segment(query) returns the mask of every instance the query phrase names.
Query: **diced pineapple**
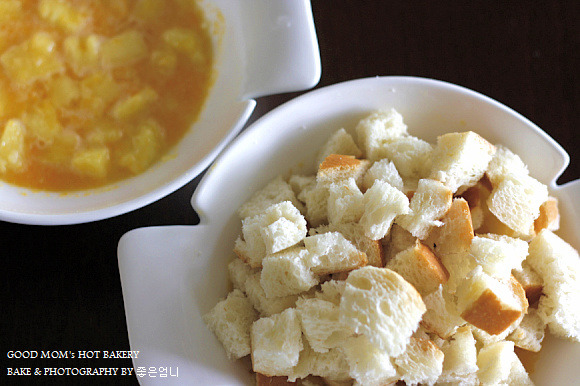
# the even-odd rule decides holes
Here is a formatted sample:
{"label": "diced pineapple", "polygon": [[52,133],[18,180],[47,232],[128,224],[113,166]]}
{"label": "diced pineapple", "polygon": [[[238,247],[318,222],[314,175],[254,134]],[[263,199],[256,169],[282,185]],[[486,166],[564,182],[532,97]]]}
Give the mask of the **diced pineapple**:
{"label": "diced pineapple", "polygon": [[69,130],[63,130],[59,135],[54,138],[52,145],[43,149],[42,153],[44,162],[55,165],[62,165],[60,166],[68,165],[74,154],[81,144],[81,139],[76,132]]}
{"label": "diced pineapple", "polygon": [[22,11],[22,4],[20,0],[2,0],[0,3],[0,22],[6,22],[14,19],[20,16]]}
{"label": "diced pineapple", "polygon": [[88,15],[77,7],[74,6],[67,1],[63,0],[41,0],[38,10],[40,17],[52,24],[68,32],[76,32],[82,29],[87,23],[88,19]]}
{"label": "diced pineapple", "polygon": [[69,77],[67,76],[62,76],[52,80],[49,85],[49,96],[52,103],[55,107],[65,107],[69,105],[74,101],[79,99],[80,95],[80,89],[78,83]]}
{"label": "diced pineapple", "polygon": [[201,45],[202,38],[193,30],[178,27],[166,30],[163,34],[163,39],[166,43],[177,51],[188,56],[193,63],[198,64],[203,64],[206,60]]}
{"label": "diced pineapple", "polygon": [[162,130],[161,126],[155,121],[150,119],[141,124],[138,132],[132,139],[131,145],[119,159],[119,164],[128,169],[135,174],[139,173],[147,169],[156,158],[161,148]]}
{"label": "diced pineapple", "polygon": [[160,73],[164,75],[169,76],[173,74],[175,70],[177,62],[177,57],[174,51],[166,48],[166,49],[157,50],[153,51],[151,57],[151,61],[153,65]]}
{"label": "diced pineapple", "polygon": [[47,78],[56,73],[64,71],[65,67],[62,61],[59,57],[56,51],[56,42],[48,33],[42,32],[38,32],[28,40],[20,44],[10,48],[0,56],[0,61],[7,75],[19,84],[29,84],[36,80]]}
{"label": "diced pineapple", "polygon": [[24,114],[23,121],[28,129],[29,135],[37,141],[38,145],[43,146],[53,143],[55,137],[59,135],[62,131],[62,126],[59,121],[56,110],[49,101],[44,101],[36,105],[32,106],[30,110]]}
{"label": "diced pineapple", "polygon": [[153,22],[159,19],[159,15],[161,15],[165,8],[165,0],[138,0],[134,8],[133,13],[136,17],[142,20],[149,22]]}
{"label": "diced pineapple", "polygon": [[119,125],[115,125],[104,123],[96,126],[87,134],[86,139],[87,143],[94,145],[102,145],[110,143],[116,142],[123,138],[123,129]]}
{"label": "diced pineapple", "polygon": [[114,100],[118,98],[121,88],[115,81],[110,74],[100,72],[91,75],[81,81],[81,106],[95,115],[101,115],[104,111]]}
{"label": "diced pineapple", "polygon": [[4,173],[9,169],[18,171],[24,169],[25,165],[25,142],[26,128],[22,121],[15,119],[10,119],[5,125],[0,141],[0,172]]}
{"label": "diced pineapple", "polygon": [[116,120],[125,120],[133,118],[141,114],[146,111],[147,107],[158,98],[158,94],[151,87],[147,87],[137,93],[117,102],[113,108],[112,115]]}
{"label": "diced pineapple", "polygon": [[141,33],[135,30],[129,30],[106,41],[102,45],[101,53],[103,66],[112,67],[130,65],[134,64],[148,56],[148,49],[145,41]]}
{"label": "diced pineapple", "polygon": [[102,178],[106,176],[109,168],[110,160],[109,149],[106,147],[99,147],[97,148],[87,149],[81,150],[75,153],[72,159],[72,165],[74,169],[83,174],[98,178]]}
{"label": "diced pineapple", "polygon": [[94,34],[83,37],[75,36],[70,36],[65,39],[63,44],[66,61],[77,75],[82,76],[88,72],[95,69],[99,66],[99,54],[100,48],[103,38]]}

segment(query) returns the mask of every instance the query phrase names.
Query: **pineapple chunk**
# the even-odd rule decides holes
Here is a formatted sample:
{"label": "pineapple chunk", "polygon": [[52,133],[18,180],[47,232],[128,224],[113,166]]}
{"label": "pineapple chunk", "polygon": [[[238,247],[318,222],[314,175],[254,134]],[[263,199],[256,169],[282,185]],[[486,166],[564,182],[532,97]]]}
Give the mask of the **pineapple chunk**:
{"label": "pineapple chunk", "polygon": [[26,128],[22,121],[11,119],[5,125],[4,130],[0,139],[0,172],[5,173],[9,169],[18,171],[24,169],[25,165],[25,140]]}
{"label": "pineapple chunk", "polygon": [[124,66],[134,64],[148,56],[148,49],[145,41],[141,33],[135,30],[129,30],[106,41],[102,45],[102,63],[104,66],[111,67]]}
{"label": "pineapple chunk", "polygon": [[62,126],[59,121],[56,110],[49,101],[44,101],[32,107],[30,111],[26,112],[23,117],[23,120],[29,131],[29,135],[36,140],[41,147],[48,144],[52,144],[56,136],[58,136],[62,131]]}
{"label": "pineapple chunk", "polygon": [[175,70],[177,62],[177,57],[175,53],[170,49],[154,50],[151,56],[151,61],[153,65],[160,73],[164,75],[169,76],[173,74]]}
{"label": "pineapple chunk", "polygon": [[161,148],[162,130],[161,126],[155,121],[151,119],[141,123],[138,133],[133,138],[130,146],[125,153],[120,157],[119,164],[128,169],[135,174],[142,172],[150,166],[157,156]]}
{"label": "pineapple chunk", "polygon": [[201,45],[201,38],[195,31],[183,28],[173,28],[165,31],[163,34],[163,39],[166,43],[177,51],[188,56],[193,63],[202,65],[206,59],[204,56]]}
{"label": "pineapple chunk", "polygon": [[78,83],[69,77],[67,76],[62,76],[54,79],[50,84],[49,89],[49,96],[52,103],[55,107],[65,107],[69,105],[74,101],[79,99],[80,95],[80,91]]}
{"label": "pineapple chunk", "polygon": [[66,0],[41,0],[38,10],[41,18],[54,25],[68,32],[77,32],[83,28],[87,23],[88,19],[88,15],[76,8]]}
{"label": "pineapple chunk", "polygon": [[84,37],[74,36],[70,36],[65,39],[63,44],[64,48],[65,57],[70,66],[77,75],[82,76],[98,67],[99,63],[99,53],[102,40],[100,36],[93,34]]}
{"label": "pineapple chunk", "polygon": [[47,78],[56,73],[64,71],[65,67],[55,50],[56,44],[55,40],[47,33],[43,32],[38,32],[28,40],[20,44],[10,48],[0,56],[0,61],[9,78],[11,78],[18,83],[26,85],[40,79]]}
{"label": "pineapple chunk", "polygon": [[81,81],[81,105],[86,109],[97,115],[102,114],[107,107],[118,97],[121,90],[120,86],[113,79],[110,74],[102,73],[95,73]]}
{"label": "pineapple chunk", "polygon": [[123,129],[116,125],[111,124],[107,123],[103,123],[96,126],[87,134],[86,139],[87,143],[95,145],[102,145],[116,142],[123,138]]}
{"label": "pineapple chunk", "polygon": [[42,156],[43,154],[43,160],[47,163],[55,165],[68,165],[76,150],[81,145],[81,139],[78,134],[70,130],[63,130],[59,135],[55,137],[52,145],[43,149]]}
{"label": "pineapple chunk", "polygon": [[113,107],[112,114],[113,117],[118,120],[125,120],[130,119],[146,111],[148,106],[158,98],[158,94],[151,87],[147,87],[139,92],[120,101]]}
{"label": "pineapple chunk", "polygon": [[12,20],[20,16],[22,11],[22,4],[20,0],[2,0],[0,3],[0,22],[7,22]]}
{"label": "pineapple chunk", "polygon": [[149,22],[154,22],[158,20],[160,15],[162,14],[165,8],[164,0],[138,0],[134,8],[133,13],[136,17],[142,20]]}
{"label": "pineapple chunk", "polygon": [[81,150],[75,153],[72,159],[72,165],[74,169],[83,174],[98,178],[102,178],[106,176],[109,168],[110,160],[109,149],[106,147],[99,147],[97,148],[87,149]]}

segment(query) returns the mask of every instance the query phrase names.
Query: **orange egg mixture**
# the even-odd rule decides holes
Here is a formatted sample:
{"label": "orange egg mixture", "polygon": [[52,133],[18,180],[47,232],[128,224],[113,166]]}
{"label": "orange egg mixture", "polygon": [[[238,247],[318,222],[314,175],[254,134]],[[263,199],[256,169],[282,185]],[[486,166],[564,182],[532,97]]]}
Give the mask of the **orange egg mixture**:
{"label": "orange egg mixture", "polygon": [[195,0],[0,0],[0,179],[14,184],[40,190],[67,191],[97,187],[141,173],[157,161],[180,140],[198,116],[212,82],[212,38],[206,27],[202,13]]}

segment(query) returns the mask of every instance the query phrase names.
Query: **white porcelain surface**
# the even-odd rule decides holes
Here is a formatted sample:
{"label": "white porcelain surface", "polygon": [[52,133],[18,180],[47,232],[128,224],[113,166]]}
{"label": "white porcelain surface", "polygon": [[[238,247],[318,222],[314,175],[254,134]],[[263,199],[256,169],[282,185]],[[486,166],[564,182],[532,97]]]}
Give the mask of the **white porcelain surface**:
{"label": "white porcelain surface", "polygon": [[[507,107],[478,93],[446,83],[427,79],[402,77],[386,77],[356,80],[319,89],[292,100],[267,114],[245,131],[220,155],[202,180],[192,199],[192,206],[200,214],[201,222],[198,226],[159,227],[136,229],[124,235],[119,244],[119,261],[131,348],[141,353],[134,366],[179,366],[179,382],[215,385],[253,384],[245,363],[228,361],[223,349],[203,323],[201,316],[227,294],[228,284],[226,265],[233,256],[233,243],[240,231],[240,221],[234,212],[251,194],[277,175],[291,171],[314,172],[311,168],[316,152],[332,132],[342,127],[351,131],[359,119],[376,109],[393,107],[403,114],[411,134],[433,142],[439,134],[452,131],[474,130],[493,142],[504,144],[520,155],[529,167],[531,174],[546,184],[561,201],[563,217],[561,235],[576,247],[580,247],[580,233],[576,225],[580,220],[580,180],[559,187],[554,182],[568,164],[569,158],[560,146],[530,121]],[[573,344],[556,339],[548,339],[532,374],[537,385],[572,384],[577,381],[577,366],[580,360],[580,344]],[[139,380],[144,384],[168,383],[145,377]]]}
{"label": "white porcelain surface", "polygon": [[180,143],[158,164],[139,176],[104,188],[64,194],[33,191],[0,182],[0,220],[21,223],[52,225],[79,223],[112,217],[142,207],[171,193],[189,182],[206,168],[243,127],[257,103],[252,98],[274,93],[296,91],[312,87],[318,82],[321,70],[317,43],[309,0],[288,1],[284,0],[202,0],[214,31],[216,51],[216,79],[199,119]]}

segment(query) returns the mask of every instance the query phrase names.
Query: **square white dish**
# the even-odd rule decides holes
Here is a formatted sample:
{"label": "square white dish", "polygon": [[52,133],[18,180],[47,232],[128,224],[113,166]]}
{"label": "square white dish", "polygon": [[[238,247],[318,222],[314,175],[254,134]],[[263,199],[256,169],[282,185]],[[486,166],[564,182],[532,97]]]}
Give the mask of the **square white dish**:
{"label": "square white dish", "polygon": [[[352,132],[357,121],[373,110],[394,107],[402,114],[411,134],[431,142],[440,134],[453,131],[474,130],[492,142],[504,144],[522,157],[529,167],[531,175],[548,185],[551,193],[560,200],[562,217],[561,230],[557,233],[576,248],[580,247],[580,232],[576,226],[580,221],[580,180],[557,187],[555,181],[569,163],[569,157],[560,146],[530,121],[502,104],[475,92],[448,83],[427,79],[407,77],[378,77],[351,81],[315,90],[278,107],[257,121],[225,149],[201,181],[192,199],[192,205],[201,218],[200,225],[143,228],[130,231],[120,240],[118,253],[131,350],[140,350],[139,358],[134,360],[135,367],[164,366],[179,367],[178,383],[219,385],[252,384],[253,380],[244,361],[230,362],[220,344],[203,323],[201,316],[212,308],[228,292],[227,264],[233,257],[232,248],[242,225],[235,211],[251,194],[276,176],[290,172],[313,173],[312,165],[317,151],[331,133],[342,127]],[[536,363],[532,378],[537,385],[572,384],[578,381],[576,366],[580,358],[580,345],[556,339],[547,339]],[[155,384],[161,380],[142,377],[141,384]]]}

